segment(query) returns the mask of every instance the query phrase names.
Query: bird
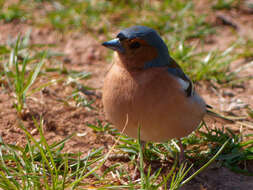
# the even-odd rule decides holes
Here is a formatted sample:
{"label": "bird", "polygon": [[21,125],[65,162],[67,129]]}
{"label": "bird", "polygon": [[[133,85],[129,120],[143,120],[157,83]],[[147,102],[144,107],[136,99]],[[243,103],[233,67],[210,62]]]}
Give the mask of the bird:
{"label": "bird", "polygon": [[218,115],[208,110],[211,108],[196,91],[192,82],[179,65],[170,55],[167,46],[156,30],[145,26],[133,26],[119,31],[115,39],[101,43],[105,47],[115,51],[113,59],[113,63],[104,80],[102,100],[106,118],[119,130],[128,136],[134,138],[138,138],[138,128],[140,128],[140,138],[142,141],[163,142],[173,138],[180,138],[186,136],[196,129],[203,119],[205,115],[217,116]]}

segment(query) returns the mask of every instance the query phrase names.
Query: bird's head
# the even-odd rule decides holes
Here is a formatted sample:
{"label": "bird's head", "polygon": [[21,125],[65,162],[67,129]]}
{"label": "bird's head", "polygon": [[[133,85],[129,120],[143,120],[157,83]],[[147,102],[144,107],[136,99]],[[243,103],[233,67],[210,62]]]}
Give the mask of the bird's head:
{"label": "bird's head", "polygon": [[134,27],[127,28],[123,30],[117,35],[115,39],[105,42],[102,45],[115,51],[118,53],[122,63],[129,69],[143,69],[147,68],[151,66],[162,66],[167,65],[170,57],[167,46],[156,31],[148,27],[142,26],[132,26]]}

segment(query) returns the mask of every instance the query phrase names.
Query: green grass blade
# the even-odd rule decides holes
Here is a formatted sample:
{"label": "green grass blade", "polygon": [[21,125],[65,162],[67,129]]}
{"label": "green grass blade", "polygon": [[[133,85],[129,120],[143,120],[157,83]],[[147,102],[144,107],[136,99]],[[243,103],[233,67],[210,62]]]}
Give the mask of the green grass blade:
{"label": "green grass blade", "polygon": [[182,186],[186,184],[187,183],[192,179],[206,168],[216,159],[226,146],[230,140],[229,138],[222,146],[216,154],[203,166],[193,174],[185,180],[182,182],[180,186]]}
{"label": "green grass blade", "polygon": [[42,66],[43,66],[44,62],[44,58],[46,55],[46,53],[44,53],[44,55],[41,61],[37,64],[36,65],[34,69],[30,74],[28,78],[27,83],[26,82],[23,92],[25,95],[27,91],[34,82],[36,79],[40,71]]}

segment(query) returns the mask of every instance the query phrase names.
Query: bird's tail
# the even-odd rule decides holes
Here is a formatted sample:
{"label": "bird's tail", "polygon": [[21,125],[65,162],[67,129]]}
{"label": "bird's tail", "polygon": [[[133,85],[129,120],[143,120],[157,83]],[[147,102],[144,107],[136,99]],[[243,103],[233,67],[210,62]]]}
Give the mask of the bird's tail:
{"label": "bird's tail", "polygon": [[232,118],[227,118],[227,117],[220,114],[208,108],[207,108],[205,117],[204,118],[205,121],[212,121],[216,122],[216,121],[221,123],[222,124],[231,124],[235,123],[235,120],[231,119]]}
{"label": "bird's tail", "polygon": [[[251,123],[244,120],[246,119],[245,117],[241,117],[235,116],[237,117],[231,116],[225,116],[213,110],[213,108],[211,106],[207,105],[206,108],[206,114],[204,118],[204,121],[210,121],[219,122],[224,125],[225,124],[237,124],[245,126],[249,128],[253,129],[253,123]],[[242,122],[243,119],[244,121]]]}

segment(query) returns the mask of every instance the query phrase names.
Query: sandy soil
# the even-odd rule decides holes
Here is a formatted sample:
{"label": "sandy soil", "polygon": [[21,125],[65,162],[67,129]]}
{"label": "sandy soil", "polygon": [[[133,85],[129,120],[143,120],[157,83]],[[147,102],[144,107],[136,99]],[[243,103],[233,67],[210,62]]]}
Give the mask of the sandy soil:
{"label": "sandy soil", "polygon": [[[62,83],[58,83],[44,89],[40,92],[27,99],[27,111],[24,117],[23,122],[32,134],[38,137],[38,132],[33,125],[32,115],[39,119],[41,115],[44,120],[44,130],[46,138],[51,142],[64,138],[73,133],[83,134],[80,136],[75,136],[66,143],[65,151],[75,152],[80,151],[85,154],[90,149],[104,146],[105,150],[113,144],[114,140],[112,136],[108,135],[102,135],[94,132],[87,127],[87,123],[96,123],[97,119],[105,121],[102,109],[101,100],[101,89],[104,77],[110,65],[105,61],[106,57],[106,50],[99,44],[106,38],[103,36],[95,39],[86,33],[72,33],[64,36],[60,33],[49,28],[37,28],[32,26],[28,23],[20,23],[16,21],[16,23],[0,23],[0,44],[4,43],[9,39],[16,37],[18,33],[24,34],[30,29],[32,29],[31,38],[31,43],[42,43],[57,44],[52,49],[56,51],[65,52],[64,56],[58,59],[64,62],[64,66],[69,69],[92,72],[92,78],[82,83],[94,88],[97,95],[96,100],[93,106],[98,109],[92,111],[82,107],[76,107],[73,101],[68,102],[70,105],[65,105],[61,100],[71,95],[73,88]],[[241,84],[232,88],[222,86],[217,84],[211,85],[207,82],[201,82],[196,85],[199,92],[207,102],[218,110],[229,113],[245,115],[247,106],[253,108],[253,80]],[[238,36],[246,36],[253,39],[253,21],[253,15],[242,8],[241,10],[221,11],[209,18],[209,22],[217,26],[217,34],[207,38],[206,49],[213,49],[217,48],[222,49],[226,48],[235,37],[231,34],[236,32]],[[236,174],[226,168],[222,167],[211,166],[208,170],[204,171],[201,175],[182,189],[229,190],[246,190],[253,189],[253,177]],[[18,127],[19,123],[15,109],[13,106],[14,98],[0,86],[0,134],[6,143],[14,143],[21,144],[25,142],[25,137],[22,131]],[[251,62],[247,60],[240,60],[232,64],[232,70]],[[232,22],[234,26],[222,24],[222,17],[225,17]],[[241,76],[249,75],[253,73],[253,66],[241,74]],[[38,85],[49,79],[41,77]],[[201,13],[204,5],[200,4],[197,7]],[[253,131],[245,127],[245,133],[253,133]],[[88,100],[94,98],[93,96],[87,96]],[[232,126],[232,128],[238,130],[238,126]]]}

